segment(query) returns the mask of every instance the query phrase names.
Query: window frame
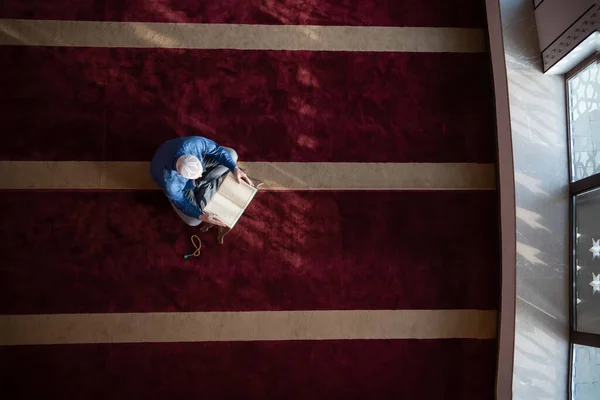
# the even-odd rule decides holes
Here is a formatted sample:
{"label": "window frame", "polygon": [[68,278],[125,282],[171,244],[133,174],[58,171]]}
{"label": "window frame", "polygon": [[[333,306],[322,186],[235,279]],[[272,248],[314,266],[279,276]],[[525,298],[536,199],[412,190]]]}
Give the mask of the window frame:
{"label": "window frame", "polygon": [[567,73],[565,75],[565,103],[567,122],[569,186],[569,356],[568,379],[568,392],[569,400],[573,399],[573,395],[572,391],[573,387],[573,353],[574,345],[580,345],[600,348],[600,334],[594,334],[576,331],[577,300],[576,283],[577,272],[576,269],[576,251],[575,247],[576,239],[576,197],[581,194],[596,189],[600,189],[600,172],[577,181],[573,181],[574,174],[572,160],[572,149],[570,105],[569,80],[587,67],[594,63],[600,63],[600,53],[596,52],[584,60]]}

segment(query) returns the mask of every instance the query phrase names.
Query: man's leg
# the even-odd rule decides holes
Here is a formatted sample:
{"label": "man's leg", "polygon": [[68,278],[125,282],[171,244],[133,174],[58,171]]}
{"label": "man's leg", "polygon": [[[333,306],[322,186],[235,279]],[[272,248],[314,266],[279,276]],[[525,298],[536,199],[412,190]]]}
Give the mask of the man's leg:
{"label": "man's leg", "polygon": [[[206,171],[200,179],[196,181],[195,197],[196,203],[199,207],[202,210],[217,191],[223,177],[229,170],[227,167],[221,164],[215,159],[211,157],[205,157],[205,165]],[[222,148],[227,151],[234,162],[237,162],[238,158],[236,151],[230,148],[224,147]]]}
{"label": "man's leg", "polygon": [[217,191],[219,186],[222,181],[222,178],[218,178],[210,181],[201,181],[195,190],[195,199],[201,211],[205,208],[209,201],[214,195]]}
{"label": "man's leg", "polygon": [[[219,178],[229,171],[227,167],[219,163],[215,158],[209,156],[205,158],[205,165],[206,171],[200,179],[202,181],[211,181]],[[224,150],[227,151],[235,163],[237,163],[238,157],[237,152],[233,149],[227,147],[223,147]]]}

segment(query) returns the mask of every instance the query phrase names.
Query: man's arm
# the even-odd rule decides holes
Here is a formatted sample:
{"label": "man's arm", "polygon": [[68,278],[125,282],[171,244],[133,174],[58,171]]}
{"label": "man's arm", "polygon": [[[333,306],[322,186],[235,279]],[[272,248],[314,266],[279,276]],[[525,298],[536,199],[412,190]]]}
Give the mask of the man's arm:
{"label": "man's arm", "polygon": [[211,156],[217,159],[219,163],[225,166],[232,171],[237,167],[236,163],[234,161],[230,156],[228,152],[215,142],[209,139],[202,138],[203,143],[202,144],[204,154]]}
{"label": "man's arm", "polygon": [[196,144],[198,153],[197,157],[201,157],[203,155],[208,155],[217,159],[219,163],[227,167],[233,174],[237,182],[241,183],[242,180],[252,186],[253,184],[246,174],[237,165],[226,150],[215,142],[209,139],[201,137],[197,137],[197,141]]}
{"label": "man's arm", "polygon": [[233,160],[227,151],[223,149],[223,148],[219,146],[219,154],[217,158],[221,164],[225,165],[227,167],[232,171],[236,169],[237,168],[237,164]]}

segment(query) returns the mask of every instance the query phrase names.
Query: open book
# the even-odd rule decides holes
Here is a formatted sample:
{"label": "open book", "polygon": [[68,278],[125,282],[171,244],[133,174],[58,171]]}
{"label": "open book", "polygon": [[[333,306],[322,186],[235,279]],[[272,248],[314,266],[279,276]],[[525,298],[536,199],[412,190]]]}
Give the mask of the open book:
{"label": "open book", "polygon": [[205,212],[216,215],[222,221],[226,224],[229,229],[233,228],[259,189],[247,184],[243,180],[240,185],[231,174],[227,174],[224,178],[216,192],[204,208]]}

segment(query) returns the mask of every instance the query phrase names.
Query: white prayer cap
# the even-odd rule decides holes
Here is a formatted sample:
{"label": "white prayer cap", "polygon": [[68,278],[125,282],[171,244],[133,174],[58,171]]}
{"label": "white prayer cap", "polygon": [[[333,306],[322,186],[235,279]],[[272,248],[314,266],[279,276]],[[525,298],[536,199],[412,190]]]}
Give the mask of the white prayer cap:
{"label": "white prayer cap", "polygon": [[197,179],[201,177],[203,170],[200,160],[196,157],[192,155],[182,155],[177,159],[176,166],[177,173],[187,179]]}

